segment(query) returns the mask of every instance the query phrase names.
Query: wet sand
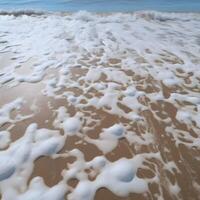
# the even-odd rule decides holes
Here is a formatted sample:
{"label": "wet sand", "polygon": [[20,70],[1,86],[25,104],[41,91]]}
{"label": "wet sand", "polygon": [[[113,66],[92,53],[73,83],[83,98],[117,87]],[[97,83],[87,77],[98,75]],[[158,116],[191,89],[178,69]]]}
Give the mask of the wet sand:
{"label": "wet sand", "polygon": [[[90,130],[85,132],[85,135],[93,138],[97,138],[102,129],[109,127],[116,123],[130,124],[129,130],[137,134],[137,136],[142,138],[145,130],[150,130],[153,137],[153,143],[147,144],[131,144],[125,139],[121,139],[115,149],[111,152],[105,155],[111,162],[123,157],[130,158],[135,155],[152,152],[160,152],[162,160],[151,159],[145,162],[143,167],[138,170],[138,176],[142,178],[152,178],[157,174],[160,180],[149,183],[149,191],[145,194],[131,194],[127,197],[118,197],[108,190],[104,188],[98,190],[95,196],[95,200],[102,199],[110,199],[114,200],[123,199],[156,199],[156,196],[161,196],[165,199],[174,199],[169,190],[167,182],[177,183],[181,190],[179,195],[180,199],[198,199],[200,194],[192,184],[194,180],[200,184],[200,164],[198,159],[196,159],[200,152],[198,148],[189,148],[184,144],[176,145],[176,140],[165,131],[166,124],[164,120],[169,118],[173,127],[177,129],[198,137],[198,133],[190,127],[176,120],[176,116],[177,108],[172,104],[163,100],[151,103],[149,99],[144,96],[139,100],[143,105],[148,105],[148,109],[139,113],[145,119],[141,124],[116,115],[110,114],[108,110],[97,109],[91,106],[80,109],[68,104],[66,100],[61,98],[57,100],[40,94],[43,87],[40,82],[35,84],[23,83],[11,88],[3,85],[0,89],[1,97],[0,102],[1,106],[15,99],[19,96],[25,98],[26,102],[25,106],[17,112],[26,115],[31,113],[30,108],[34,99],[39,110],[31,118],[15,123],[10,129],[12,142],[18,139],[23,135],[29,123],[37,123],[42,128],[55,129],[53,123],[55,116],[52,111],[63,105],[68,109],[69,113],[73,116],[75,112],[81,111],[85,116],[90,115],[98,121],[98,125],[92,122],[89,126]],[[67,167],[67,164],[73,162],[73,157],[63,158],[58,156],[58,158],[44,157],[39,158],[35,161],[34,168],[29,180],[37,176],[43,177],[45,184],[51,187],[55,185],[62,180],[61,171]],[[95,145],[87,143],[83,137],[71,136],[66,142],[63,148],[58,154],[78,148],[84,153],[85,159],[87,162],[96,156],[103,154]],[[169,95],[177,89],[164,87],[159,89],[155,86],[157,81],[151,78],[141,77],[135,77],[126,70],[125,73],[133,78],[140,89],[146,93],[151,93],[152,90],[161,90],[164,94]],[[86,75],[80,68],[71,70],[72,79],[78,82],[78,78]],[[165,168],[165,164],[171,161],[177,165],[178,170],[170,171]],[[98,95],[98,91],[94,90],[83,94],[86,96],[94,96]],[[72,188],[76,187],[78,180],[73,179],[68,183]],[[70,91],[76,93],[76,88],[63,88],[61,92]],[[145,81],[149,88],[142,88],[141,81]],[[3,130],[11,124],[2,124],[0,131]],[[124,104],[121,108],[125,112],[129,112],[129,110]],[[10,114],[13,118],[16,114],[15,110]],[[107,81],[103,77],[97,81]],[[25,65],[26,68],[30,67],[28,62]],[[90,173],[88,170],[88,175],[90,179]],[[52,106],[49,108],[48,103]],[[77,94],[82,91],[77,91]],[[91,177],[91,180],[95,178]]]}
{"label": "wet sand", "polygon": [[[45,184],[50,187],[54,186],[63,180],[63,170],[69,168],[68,164],[72,163],[77,159],[68,153],[74,149],[79,149],[84,155],[85,162],[87,162],[98,156],[104,155],[111,163],[124,157],[130,159],[137,155],[143,156],[144,160],[137,171],[137,176],[142,179],[148,181],[148,191],[140,194],[131,193],[127,196],[118,196],[106,188],[99,188],[95,195],[95,200],[105,199],[114,200],[136,200],[162,199],[169,200],[173,199],[194,200],[200,199],[200,146],[194,141],[198,141],[200,130],[197,123],[193,120],[187,123],[180,120],[177,116],[178,111],[186,109],[192,112],[197,112],[197,105],[189,101],[180,98],[175,100],[171,98],[174,93],[189,96],[190,93],[199,95],[200,89],[199,78],[197,86],[191,87],[191,84],[195,78],[193,73],[187,72],[180,68],[173,72],[175,76],[182,80],[182,84],[170,85],[166,85],[163,81],[152,76],[148,71],[144,74],[138,73],[137,69],[126,69],[122,68],[122,59],[113,57],[108,59],[106,63],[101,63],[101,67],[105,70],[93,81],[87,79],[88,73],[91,66],[98,65],[101,56],[101,52],[100,55],[85,56],[78,61],[77,66],[72,65],[69,69],[67,76],[67,83],[59,87],[55,87],[50,91],[47,87],[47,81],[54,78],[58,80],[61,75],[58,68],[48,68],[42,80],[34,83],[20,82],[12,86],[12,80],[2,84],[0,88],[0,108],[19,97],[23,98],[25,102],[21,108],[11,110],[10,117],[15,122],[9,121],[0,125],[0,131],[9,130],[11,135],[11,143],[20,139],[24,134],[29,124],[33,123],[37,123],[39,128],[45,128],[53,130],[59,130],[61,136],[65,134],[62,128],[55,127],[55,121],[57,117],[57,112],[60,107],[65,107],[69,116],[72,117],[77,113],[81,113],[82,127],[79,132],[75,135],[67,137],[64,145],[60,151],[54,155],[40,157],[35,160],[33,169],[27,182],[27,186],[33,178],[39,176],[43,178]],[[117,145],[110,151],[105,153],[93,142],[99,138],[104,129],[109,128],[115,124],[121,124],[126,128],[127,136],[117,140]],[[88,100],[96,97],[100,98],[105,95],[94,86],[94,84],[115,84],[114,89],[117,95],[117,106],[120,111],[118,115],[109,105],[97,106],[88,103]],[[135,99],[140,106],[137,111],[124,101],[125,96],[123,93],[133,82],[137,91],[143,92]],[[155,60],[156,65],[160,66],[164,63],[171,65],[179,64],[180,66],[184,63],[179,57],[169,53],[160,56],[160,60]],[[26,75],[30,73],[33,65],[36,61],[33,59],[23,63],[15,72],[22,75]],[[15,62],[14,56],[10,54],[0,53],[0,68]],[[106,70],[111,70],[122,73],[130,81],[125,83],[118,81],[118,76],[110,77]],[[68,199],[68,195],[74,190],[79,182],[77,178],[71,178],[67,183],[70,189],[66,194],[64,198]],[[148,63],[144,56],[136,56],[135,52],[130,52],[140,67]],[[89,168],[84,170],[90,181],[95,180],[99,172]],[[69,93],[81,100],[77,103],[72,103],[66,94]],[[129,113],[137,113],[136,120],[131,120]],[[15,120],[18,114],[29,117],[23,119]],[[164,98],[154,98],[157,94],[162,94]],[[200,57],[194,61],[200,64]],[[147,49],[146,52],[150,54],[152,49]],[[9,149],[9,145],[3,149],[4,150]],[[151,72],[151,68],[146,68]],[[49,91],[54,93],[50,95]]]}

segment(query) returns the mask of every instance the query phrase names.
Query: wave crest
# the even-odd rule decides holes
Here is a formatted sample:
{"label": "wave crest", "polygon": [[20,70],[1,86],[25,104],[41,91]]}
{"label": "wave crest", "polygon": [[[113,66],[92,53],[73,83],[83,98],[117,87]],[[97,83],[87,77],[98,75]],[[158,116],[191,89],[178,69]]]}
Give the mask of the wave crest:
{"label": "wave crest", "polygon": [[2,10],[1,12],[0,10],[0,15],[11,15],[16,17],[24,15],[30,16],[35,15],[42,15],[46,13],[42,11],[28,10],[22,10],[10,11],[6,11]]}

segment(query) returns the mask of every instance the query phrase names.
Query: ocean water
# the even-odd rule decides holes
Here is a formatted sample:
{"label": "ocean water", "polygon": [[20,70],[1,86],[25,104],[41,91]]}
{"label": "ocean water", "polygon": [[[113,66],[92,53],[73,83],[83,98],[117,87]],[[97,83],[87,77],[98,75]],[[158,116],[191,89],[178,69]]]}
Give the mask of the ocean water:
{"label": "ocean water", "polygon": [[162,11],[185,12],[200,12],[200,0],[143,0],[88,0],[0,0],[0,10],[22,10],[26,9],[31,10],[37,10],[60,11],[74,11],[83,10],[99,12],[114,11],[124,11],[122,12],[141,10],[153,10]]}

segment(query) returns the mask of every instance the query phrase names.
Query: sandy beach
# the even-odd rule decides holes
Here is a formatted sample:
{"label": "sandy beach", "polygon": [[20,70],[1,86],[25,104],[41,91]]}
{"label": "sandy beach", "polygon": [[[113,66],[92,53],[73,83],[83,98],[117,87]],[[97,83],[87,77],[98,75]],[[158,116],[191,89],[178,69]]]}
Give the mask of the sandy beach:
{"label": "sandy beach", "polygon": [[6,13],[0,15],[0,200],[31,200],[35,199],[48,200],[101,200],[105,199],[114,200],[173,200],[177,199],[190,200],[200,200],[200,44],[200,13],[170,13],[147,11],[131,13],[96,14],[82,11],[70,14],[50,13],[39,14],[35,13],[14,15]]}

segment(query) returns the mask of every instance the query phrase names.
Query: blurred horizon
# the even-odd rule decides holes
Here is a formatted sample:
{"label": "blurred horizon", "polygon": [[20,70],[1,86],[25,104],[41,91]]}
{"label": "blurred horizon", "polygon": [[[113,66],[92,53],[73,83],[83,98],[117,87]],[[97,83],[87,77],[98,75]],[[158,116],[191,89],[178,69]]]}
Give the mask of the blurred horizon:
{"label": "blurred horizon", "polygon": [[127,11],[150,10],[164,11],[179,12],[200,12],[200,0],[190,0],[192,1],[184,0],[108,0],[110,1],[104,0],[0,0],[0,10],[6,11],[15,10],[31,10],[54,11],[76,11],[83,10],[99,12],[116,11],[129,12]]}

